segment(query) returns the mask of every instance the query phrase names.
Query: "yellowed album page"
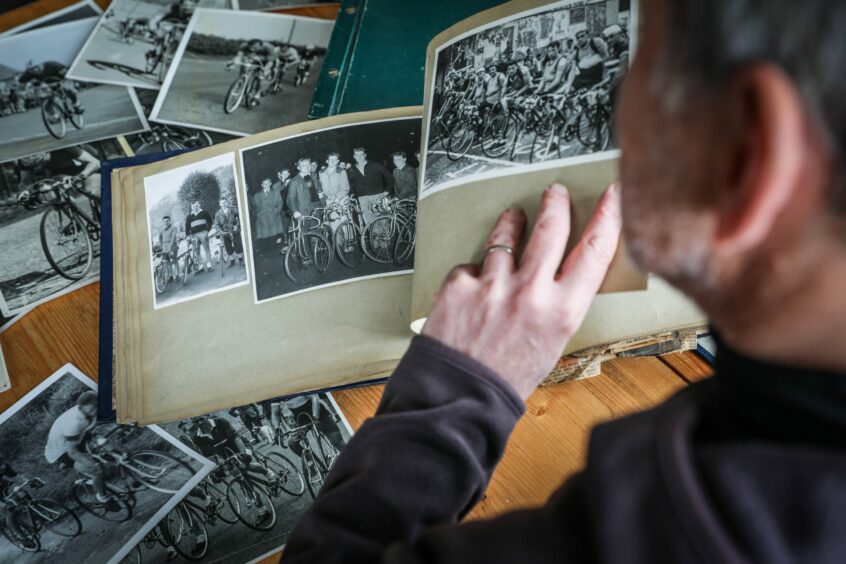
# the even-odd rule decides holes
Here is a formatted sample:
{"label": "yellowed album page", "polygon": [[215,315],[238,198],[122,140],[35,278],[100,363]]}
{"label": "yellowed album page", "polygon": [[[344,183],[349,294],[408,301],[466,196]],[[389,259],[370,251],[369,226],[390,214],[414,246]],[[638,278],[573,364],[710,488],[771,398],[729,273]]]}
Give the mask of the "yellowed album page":
{"label": "yellowed album page", "polygon": [[[384,172],[397,151],[406,154],[410,164],[420,143],[420,107],[345,115],[283,128],[218,145],[153,164],[120,170],[113,185],[116,407],[119,421],[145,424],[177,419],[286,394],[346,385],[385,375],[402,356],[410,340],[411,265],[382,264],[365,257],[355,269],[342,265],[335,256],[323,279],[294,285],[283,267],[291,248],[322,249],[319,237],[282,244],[276,195],[284,185],[281,197],[305,186],[319,185],[326,194],[340,177],[348,176],[353,183],[357,158],[371,175]],[[194,272],[206,266],[204,252],[198,251],[199,264],[192,264],[183,283],[186,257],[183,246],[205,238],[198,232],[178,242],[179,276],[160,292],[153,278],[157,263],[155,245],[161,245],[160,233],[165,232],[164,214],[179,228],[193,231],[195,218],[224,208],[217,196],[229,199],[240,217],[245,264],[224,265],[212,254],[213,271]],[[217,187],[211,200],[202,193],[209,182]],[[316,161],[318,172],[307,173]],[[184,190],[194,190],[186,201]],[[324,175],[330,168],[336,178]]]}
{"label": "yellowed album page", "polygon": [[[543,189],[555,181],[564,184],[570,190],[573,216],[570,249],[586,226],[603,190],[616,179],[619,154],[613,134],[610,92],[624,73],[636,40],[638,2],[631,2],[631,9],[622,11],[619,0],[605,0],[589,3],[575,0],[554,2],[514,1],[474,16],[439,35],[429,44],[423,117],[422,171],[412,307],[412,326],[418,331],[446,274],[455,264],[481,262],[486,235],[501,212],[510,206],[521,206],[534,218]],[[704,319],[695,306],[661,280],[650,279],[631,264],[622,245],[581,330],[573,338],[564,353],[673,328],[702,325]],[[559,68],[572,70],[572,82],[552,94],[546,94]],[[608,55],[594,64],[605,67],[595,74],[589,66],[596,50],[605,50]],[[499,84],[508,84],[499,95]],[[587,68],[575,70],[582,61]]]}

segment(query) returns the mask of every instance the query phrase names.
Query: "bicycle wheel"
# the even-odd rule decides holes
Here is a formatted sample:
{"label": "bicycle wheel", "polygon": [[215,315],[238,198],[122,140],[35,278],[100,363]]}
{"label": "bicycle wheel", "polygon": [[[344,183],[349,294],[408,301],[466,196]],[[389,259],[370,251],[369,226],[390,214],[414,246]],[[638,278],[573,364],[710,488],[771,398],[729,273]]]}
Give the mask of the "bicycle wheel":
{"label": "bicycle wheel", "polygon": [[457,160],[466,155],[473,143],[475,136],[475,125],[467,120],[461,120],[447,140],[447,155],[450,160]]}
{"label": "bicycle wheel", "polygon": [[366,227],[362,236],[364,251],[370,259],[380,263],[387,263],[392,261],[395,244],[398,233],[393,216],[387,215],[383,215],[378,217]]}
{"label": "bicycle wheel", "polygon": [[229,483],[227,490],[227,498],[234,512],[240,521],[254,530],[265,531],[272,529],[277,520],[276,511],[269,496],[261,487],[251,484],[244,477],[236,479]]}
{"label": "bicycle wheel", "polygon": [[234,112],[240,105],[244,97],[247,85],[247,76],[242,74],[233,82],[228,91],[224,100],[224,111],[228,114]]}
{"label": "bicycle wheel", "polygon": [[314,233],[307,233],[291,244],[285,255],[284,265],[286,274],[293,283],[300,285],[307,285],[312,284],[320,280],[328,268],[331,257],[331,247],[322,234]]}
{"label": "bicycle wheel", "polygon": [[307,487],[312,498],[316,498],[323,484],[324,478],[324,474],[319,462],[310,448],[303,451],[302,456],[302,467]]}
{"label": "bicycle wheel", "polygon": [[19,509],[15,511],[16,522],[19,530],[24,536],[20,537],[12,533],[9,529],[8,523],[4,520],[2,530],[4,536],[13,544],[19,548],[27,552],[38,552],[41,548],[39,535],[37,534],[35,525],[26,510]]}
{"label": "bicycle wheel", "polygon": [[553,124],[552,117],[536,124],[530,155],[529,163],[541,162],[560,157],[560,146],[561,140],[558,129]]}
{"label": "bicycle wheel", "polygon": [[413,255],[416,241],[416,222],[413,217],[403,223],[399,228],[395,243],[393,256],[394,262],[397,266],[403,266],[410,260]]}
{"label": "bicycle wheel", "polygon": [[[84,125],[84,114],[80,112],[76,112],[73,108],[69,108],[68,114],[71,124],[77,129],[82,129]],[[70,106],[70,102],[65,102],[66,106]]]}
{"label": "bicycle wheel", "polygon": [[102,520],[113,522],[124,522],[130,519],[132,515],[132,509],[127,501],[127,496],[121,494],[109,485],[106,488],[115,504],[110,507],[108,502],[101,502],[97,501],[95,491],[92,485],[84,482],[77,482],[74,486],[73,491],[75,499],[84,510]]}
{"label": "bicycle wheel", "polygon": [[154,278],[156,291],[160,294],[164,292],[167,286],[169,274],[166,267],[164,262],[156,266],[155,274]]}
{"label": "bicycle wheel", "polygon": [[208,483],[205,490],[207,496],[209,497],[214,508],[214,514],[221,519],[224,523],[233,524],[238,521],[237,516],[227,501],[226,492],[216,485]]}
{"label": "bicycle wheel", "polygon": [[133,477],[150,489],[163,493],[172,494],[177,492],[196,474],[189,464],[169,454],[151,450],[143,450],[132,454],[122,463],[122,467]]}
{"label": "bicycle wheel", "polygon": [[246,93],[246,106],[249,108],[253,108],[259,105],[260,91],[260,86],[261,82],[259,73],[254,73],[251,77],[249,81]]}
{"label": "bicycle wheel", "polygon": [[56,139],[61,139],[65,136],[67,127],[62,109],[59,106],[59,105],[53,97],[45,99],[41,106],[41,113],[43,122],[49,133]]}
{"label": "bicycle wheel", "polygon": [[360,242],[359,229],[351,220],[345,220],[336,230],[334,235],[335,251],[341,263],[350,268],[357,268],[363,264],[365,255]]}
{"label": "bicycle wheel", "polygon": [[67,507],[47,498],[36,498],[31,503],[31,508],[41,521],[45,528],[58,535],[66,537],[73,537],[78,535],[82,529],[81,523],[77,515]]}
{"label": "bicycle wheel", "polygon": [[141,564],[142,560],[142,556],[141,551],[140,544],[138,544],[125,556],[120,560],[119,564]]}
{"label": "bicycle wheel", "polygon": [[267,467],[279,476],[279,487],[284,491],[292,495],[299,496],[305,491],[305,483],[303,477],[292,461],[282,454],[276,452],[272,452],[267,455]]}
{"label": "bicycle wheel", "polygon": [[611,137],[609,119],[604,110],[598,105],[581,113],[578,120],[577,134],[580,142],[591,152],[598,152],[606,150],[609,145]]}
{"label": "bicycle wheel", "polygon": [[331,443],[326,434],[322,432],[318,432],[318,436],[317,441],[325,472],[328,473],[338,456],[340,451]]}
{"label": "bicycle wheel", "polygon": [[59,275],[70,280],[79,280],[89,273],[93,260],[93,246],[86,226],[81,219],[67,207],[51,207],[43,214],[40,226],[40,233],[42,248],[49,263]]}
{"label": "bicycle wheel", "polygon": [[164,517],[162,530],[166,539],[179,555],[189,560],[195,561],[200,560],[205,556],[208,550],[208,532],[203,520],[197,511],[184,503],[180,503]]}
{"label": "bicycle wheel", "polygon": [[498,111],[487,123],[483,131],[482,140],[481,144],[483,153],[490,158],[500,158],[513,147],[517,132],[517,125],[513,118],[503,111]]}
{"label": "bicycle wheel", "polygon": [[184,261],[184,266],[182,274],[182,283],[183,287],[187,284],[187,280],[189,268],[190,267],[188,266],[192,264],[188,255],[186,255],[186,257]]}

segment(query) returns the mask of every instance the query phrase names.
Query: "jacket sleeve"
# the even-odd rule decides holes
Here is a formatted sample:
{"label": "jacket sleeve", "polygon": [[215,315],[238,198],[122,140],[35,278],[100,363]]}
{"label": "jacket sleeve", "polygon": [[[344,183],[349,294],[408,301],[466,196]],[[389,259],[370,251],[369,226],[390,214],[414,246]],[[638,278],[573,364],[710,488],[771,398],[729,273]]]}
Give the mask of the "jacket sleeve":
{"label": "jacket sleeve", "polygon": [[[417,336],[388,384],[375,417],[365,423],[342,452],[317,499],[298,525],[288,542],[284,563],[378,562],[382,560],[417,563],[414,546],[425,540],[424,530],[432,526],[454,525],[476,504],[483,494],[493,469],[501,457],[512,429],[524,410],[523,403],[510,386],[484,365],[429,338]],[[387,549],[397,543],[403,547],[391,557]]]}

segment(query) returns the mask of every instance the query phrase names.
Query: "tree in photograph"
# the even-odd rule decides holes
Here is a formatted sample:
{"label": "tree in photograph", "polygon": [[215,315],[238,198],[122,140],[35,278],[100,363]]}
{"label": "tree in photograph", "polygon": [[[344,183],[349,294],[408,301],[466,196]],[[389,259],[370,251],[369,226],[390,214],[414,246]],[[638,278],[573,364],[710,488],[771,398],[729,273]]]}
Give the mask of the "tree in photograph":
{"label": "tree in photograph", "polygon": [[215,174],[211,172],[201,171],[194,171],[184,181],[180,187],[178,193],[178,198],[181,206],[186,215],[190,212],[191,204],[196,201],[199,201],[203,209],[212,214],[218,209],[221,191],[219,183]]}

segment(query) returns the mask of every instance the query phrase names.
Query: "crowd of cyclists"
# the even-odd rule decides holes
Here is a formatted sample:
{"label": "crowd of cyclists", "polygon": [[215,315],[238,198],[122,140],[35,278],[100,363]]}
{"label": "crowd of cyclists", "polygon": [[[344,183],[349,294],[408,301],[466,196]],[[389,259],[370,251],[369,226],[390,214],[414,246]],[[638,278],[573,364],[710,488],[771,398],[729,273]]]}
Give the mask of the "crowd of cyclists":
{"label": "crowd of cyclists", "polygon": [[71,101],[73,110],[79,113],[85,112],[79,101],[79,86],[76,82],[65,78],[68,69],[66,65],[53,61],[47,61],[37,64],[30,61],[25,69],[0,82],[0,118],[39,108],[46,89],[58,88]]}

